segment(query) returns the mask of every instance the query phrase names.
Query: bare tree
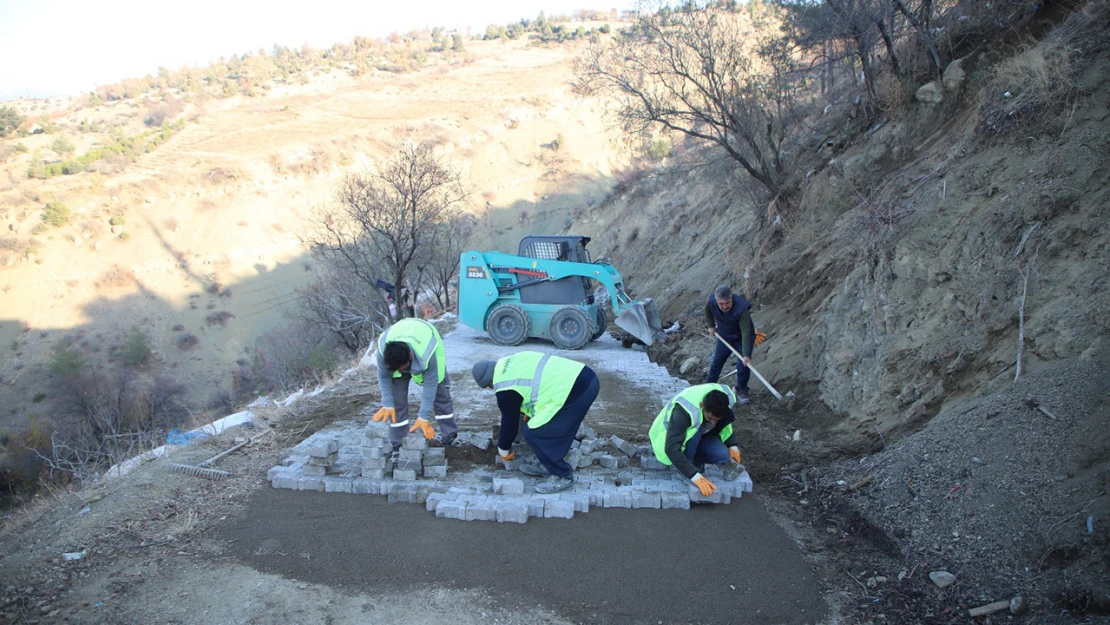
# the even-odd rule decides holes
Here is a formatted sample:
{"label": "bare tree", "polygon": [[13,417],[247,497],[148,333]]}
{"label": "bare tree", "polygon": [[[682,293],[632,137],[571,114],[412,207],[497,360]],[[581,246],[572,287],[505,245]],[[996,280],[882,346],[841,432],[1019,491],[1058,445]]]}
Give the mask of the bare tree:
{"label": "bare tree", "polygon": [[351,352],[356,353],[365,348],[376,334],[390,322],[390,315],[382,294],[377,288],[366,285],[345,263],[319,263],[314,269],[316,279],[307,286],[297,290],[300,318],[305,322],[325,329],[333,335],[338,342]]}
{"label": "bare tree", "polygon": [[[789,63],[792,55],[783,53],[784,42],[758,38],[745,14],[707,7],[702,3],[689,2],[678,13],[667,10],[643,13],[632,32],[623,33],[611,43],[599,43],[590,47],[576,62],[577,86],[579,92],[612,96],[618,102],[618,117],[623,127],[629,132],[645,132],[660,127],[717,144],[776,199],[782,194],[784,181],[789,168],[789,152],[785,144],[791,131],[790,122],[802,76],[776,64]],[[777,27],[769,22],[764,28],[771,32]]]}
{"label": "bare tree", "polygon": [[417,142],[407,141],[398,147],[396,153],[373,171],[349,174],[340,186],[335,206],[317,211],[313,216],[315,228],[308,241],[314,256],[325,263],[341,267],[343,272],[355,278],[368,290],[373,289],[381,275],[388,276],[399,293],[412,264],[422,247],[431,243],[436,223],[449,211],[462,203],[467,196],[460,173],[434,152],[434,143],[428,140]]}
{"label": "bare tree", "polygon": [[433,285],[432,286],[439,307],[445,310],[452,307],[451,290],[451,283],[458,279],[461,253],[467,250],[478,223],[477,217],[466,213],[454,212],[438,224],[435,230],[433,252],[429,265]]}

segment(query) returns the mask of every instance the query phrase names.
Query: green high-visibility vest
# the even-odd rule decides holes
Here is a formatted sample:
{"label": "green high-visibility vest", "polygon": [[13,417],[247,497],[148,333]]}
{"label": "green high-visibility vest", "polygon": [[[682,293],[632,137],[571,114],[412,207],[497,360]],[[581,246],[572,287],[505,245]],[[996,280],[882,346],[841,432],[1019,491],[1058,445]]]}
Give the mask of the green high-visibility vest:
{"label": "green high-visibility vest", "polygon": [[[649,431],[649,439],[656,458],[665,465],[672,465],[671,461],[666,454],[665,447],[668,427],[671,413],[676,405],[680,406],[690,415],[691,423],[685,434],[682,446],[684,452],[686,444],[699,430],[703,423],[703,414],[701,404],[707,394],[712,391],[717,390],[724,392],[728,396],[730,408],[735,405],[736,398],[733,390],[729,386],[713,383],[690,386],[681,392],[665,405],[663,409],[656,417]],[[722,442],[726,441],[731,437],[733,429],[731,423],[722,429],[720,436]]]}
{"label": "green high-visibility vest", "polygon": [[[406,318],[397,322],[381,335],[378,346],[379,353],[384,355],[386,343],[397,341],[405,343],[412,350],[413,358],[409,371],[417,370],[421,372],[412,376],[415,382],[422,385],[427,363],[434,353],[437,361],[436,383],[442,383],[446,378],[446,360],[441,336],[433,325],[423,320],[412,318]],[[404,373],[400,371],[393,371],[391,377],[398,378]]]}
{"label": "green high-visibility vest", "polygon": [[524,351],[499,359],[496,364],[493,379],[494,392],[514,391],[523,397],[521,412],[526,416],[525,423],[531,429],[537,429],[547,423],[564,404],[578,376],[585,367],[582,363],[556,356],[537,352]]}

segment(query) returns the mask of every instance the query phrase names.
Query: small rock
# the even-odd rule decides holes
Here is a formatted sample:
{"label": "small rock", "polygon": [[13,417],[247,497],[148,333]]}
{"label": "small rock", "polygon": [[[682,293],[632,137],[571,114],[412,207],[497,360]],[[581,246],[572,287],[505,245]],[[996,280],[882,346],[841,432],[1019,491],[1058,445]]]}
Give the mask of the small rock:
{"label": "small rock", "polygon": [[793,433],[792,440],[793,442],[797,442],[801,440],[802,436],[802,433],[800,429],[798,429]]}
{"label": "small rock", "polygon": [[683,361],[679,368],[680,374],[685,374],[698,364],[699,359],[696,357],[690,357]]}
{"label": "small rock", "polygon": [[934,571],[929,573],[929,576],[936,586],[940,588],[945,588],[956,582],[956,576],[953,574],[946,571]]}
{"label": "small rock", "polygon": [[943,94],[941,85],[936,81],[932,81],[919,88],[915,94],[916,101],[928,104],[937,104],[943,101]]}
{"label": "small rock", "polygon": [[1025,612],[1026,608],[1026,602],[1023,596],[1015,596],[1010,601],[1009,609],[1012,615],[1019,615]]}
{"label": "small rock", "polygon": [[956,90],[964,82],[965,76],[965,72],[962,68],[962,63],[963,59],[958,59],[950,63],[943,72],[942,81],[944,89],[948,91]]}

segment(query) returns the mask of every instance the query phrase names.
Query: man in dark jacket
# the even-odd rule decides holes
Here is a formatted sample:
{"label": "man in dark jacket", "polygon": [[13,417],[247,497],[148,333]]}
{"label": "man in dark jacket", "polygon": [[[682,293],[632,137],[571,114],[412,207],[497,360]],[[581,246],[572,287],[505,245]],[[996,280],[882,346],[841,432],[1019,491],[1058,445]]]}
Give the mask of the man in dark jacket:
{"label": "man in dark jacket", "polygon": [[[736,403],[745,404],[749,402],[748,391],[751,357],[756,334],[750,311],[751,305],[743,296],[732,293],[728,286],[720,286],[709,298],[705,307],[705,315],[709,336],[716,336],[725,341],[741,354],[741,362],[738,366],[736,389]],[[733,352],[719,340],[715,340],[715,347],[706,379],[706,383],[716,383],[721,375],[722,369]]]}

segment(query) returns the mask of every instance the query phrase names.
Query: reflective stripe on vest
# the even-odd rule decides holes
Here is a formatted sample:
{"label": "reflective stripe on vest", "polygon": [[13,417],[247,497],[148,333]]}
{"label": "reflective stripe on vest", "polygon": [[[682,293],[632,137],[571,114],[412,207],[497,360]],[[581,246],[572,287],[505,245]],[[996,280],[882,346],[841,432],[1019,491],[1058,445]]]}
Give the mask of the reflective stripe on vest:
{"label": "reflective stripe on vest", "polygon": [[[413,360],[408,371],[418,384],[423,384],[423,375],[426,371],[427,363],[433,354],[437,355],[436,383],[443,382],[446,372],[445,359],[440,338],[438,332],[433,325],[423,320],[408,317],[397,322],[379,338],[379,353],[384,355],[385,347],[388,342],[399,341],[409,346],[413,353]],[[404,374],[400,371],[393,371],[391,377],[398,378]]]}
{"label": "reflective stripe on vest", "polygon": [[[681,450],[685,451],[686,444],[699,430],[703,423],[703,414],[700,404],[711,391],[717,390],[725,393],[728,398],[729,406],[734,407],[736,400],[735,393],[729,386],[713,383],[690,386],[681,392],[668,402],[657,416],[649,430],[649,438],[654,454],[659,461],[668,466],[672,464],[665,451],[666,438],[672,411],[677,404],[690,416],[691,424],[686,431]],[[719,434],[723,443],[732,435],[732,427],[730,423]]]}
{"label": "reflective stripe on vest", "polygon": [[520,352],[498,360],[495,366],[493,386],[495,392],[511,391],[520,394],[523,400],[521,410],[526,418],[526,426],[533,430],[545,425],[564,404],[578,376],[585,366],[575,361],[548,354],[533,352]]}

